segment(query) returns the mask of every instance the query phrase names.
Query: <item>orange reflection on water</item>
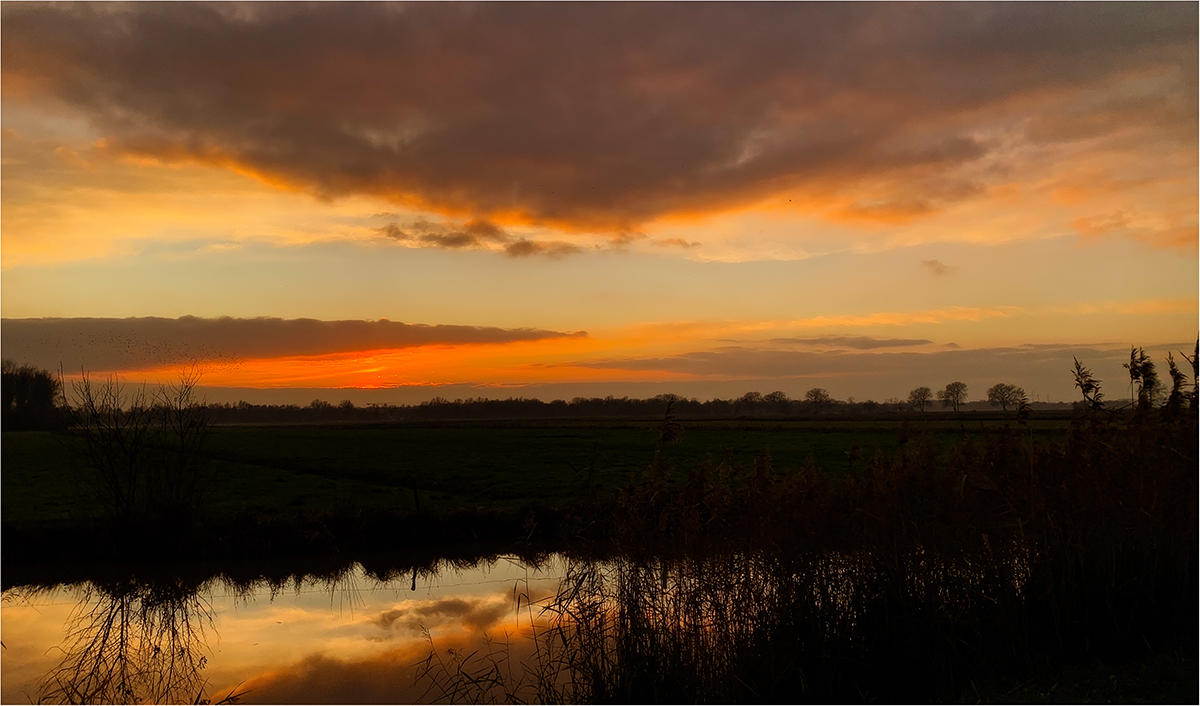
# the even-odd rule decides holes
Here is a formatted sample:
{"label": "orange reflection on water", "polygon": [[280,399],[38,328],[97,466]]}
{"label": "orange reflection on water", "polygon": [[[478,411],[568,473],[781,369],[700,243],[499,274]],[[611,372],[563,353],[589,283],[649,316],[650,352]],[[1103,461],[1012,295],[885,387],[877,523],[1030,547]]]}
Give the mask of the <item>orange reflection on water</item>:
{"label": "orange reflection on water", "polygon": [[[431,643],[445,657],[450,649],[502,650],[518,661],[531,652],[530,620],[536,616],[524,598],[518,615],[516,596],[540,597],[554,594],[564,566],[556,561],[537,569],[503,559],[464,570],[446,568],[431,577],[380,582],[367,578],[360,566],[333,580],[307,579],[297,585],[271,588],[263,584],[247,592],[215,579],[187,598],[196,612],[175,615],[173,624],[202,635],[194,653],[203,659],[199,671],[204,697],[215,702],[234,692],[250,703],[410,703],[421,700],[431,683],[418,679],[417,665],[429,655]],[[141,594],[131,597],[84,585],[38,590],[17,588],[5,591],[2,618],[5,644],[0,702],[38,702],[54,692],[47,690],[47,676],[71,660],[76,643],[64,637],[80,616],[111,615],[120,629],[109,633],[139,636],[148,598]],[[119,661],[140,664],[149,653],[136,641],[107,645],[96,655],[121,652]],[[129,701],[130,696],[86,691],[97,702]],[[68,686],[78,681],[77,675],[68,674]],[[89,634],[87,643],[95,650],[96,640]]]}

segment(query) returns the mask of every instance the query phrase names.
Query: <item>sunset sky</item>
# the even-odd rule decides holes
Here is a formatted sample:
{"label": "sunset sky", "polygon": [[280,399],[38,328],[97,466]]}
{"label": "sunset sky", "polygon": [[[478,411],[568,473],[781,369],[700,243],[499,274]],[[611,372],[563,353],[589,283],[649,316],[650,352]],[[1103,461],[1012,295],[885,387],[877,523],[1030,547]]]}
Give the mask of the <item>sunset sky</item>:
{"label": "sunset sky", "polygon": [[1161,364],[1167,351],[1191,351],[1198,329],[1198,23],[1195,3],[957,4],[82,4],[3,3],[0,27],[2,134],[0,283],[3,357],[48,367],[116,374],[127,380],[168,381],[184,366],[196,365],[217,400],[411,402],[433,397],[681,394],[703,398],[826,387],[835,397],[882,400],[963,379],[975,400],[995,381],[1016,383],[1039,400],[1072,400],[1072,355],[1094,367],[1110,397],[1126,393],[1120,363],[1131,345],[1145,346]]}

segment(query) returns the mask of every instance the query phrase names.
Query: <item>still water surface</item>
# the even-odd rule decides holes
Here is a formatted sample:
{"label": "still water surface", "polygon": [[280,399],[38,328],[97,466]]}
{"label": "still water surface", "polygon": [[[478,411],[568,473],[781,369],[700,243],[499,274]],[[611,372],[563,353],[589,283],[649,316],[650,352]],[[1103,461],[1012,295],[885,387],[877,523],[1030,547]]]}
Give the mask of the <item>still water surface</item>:
{"label": "still water surface", "polygon": [[359,564],[331,579],[306,578],[272,586],[264,580],[246,587],[216,577],[197,587],[148,586],[131,582],[118,586],[87,583],[49,587],[17,587],[4,591],[0,611],[3,647],[0,662],[0,698],[5,703],[96,699],[107,702],[220,700],[235,691],[246,703],[402,703],[437,698],[426,693],[428,681],[417,682],[418,666],[430,654],[430,638],[441,653],[453,648],[479,649],[484,639],[509,640],[515,653],[527,649],[530,621],[537,617],[536,603],[554,595],[566,570],[566,559],[554,557],[534,567],[509,557],[463,569],[444,564],[435,573],[384,580],[369,577]]}
{"label": "still water surface", "polygon": [[[863,697],[862,685],[877,694],[917,693],[944,669],[921,658],[898,662],[893,646],[923,640],[929,644],[953,644],[960,623],[978,632],[977,606],[1009,606],[1018,617],[1031,558],[1023,544],[974,553],[927,554],[921,547],[906,554],[819,552],[716,553],[681,557],[609,556],[601,560],[551,557],[535,564],[512,557],[467,564],[440,563],[410,570],[328,567],[315,578],[208,579],[197,567],[183,567],[169,579],[101,578],[68,586],[21,586],[4,591],[1,609],[3,648],[0,670],[3,702],[217,702],[235,693],[245,703],[345,703],[545,701],[793,701],[801,689],[829,702]],[[463,679],[455,659],[474,654],[464,661],[471,678]],[[434,666],[421,680],[422,664]]]}

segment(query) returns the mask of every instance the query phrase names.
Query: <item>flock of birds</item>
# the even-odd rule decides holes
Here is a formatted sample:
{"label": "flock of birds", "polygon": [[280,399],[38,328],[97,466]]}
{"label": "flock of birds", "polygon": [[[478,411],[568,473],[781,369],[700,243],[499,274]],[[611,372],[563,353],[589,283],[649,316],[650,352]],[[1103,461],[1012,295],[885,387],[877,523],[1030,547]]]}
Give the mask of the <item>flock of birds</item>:
{"label": "flock of birds", "polygon": [[30,336],[19,335],[24,332],[6,331],[3,357],[56,370],[60,368],[67,374],[77,371],[96,373],[139,370],[150,370],[183,366],[196,366],[205,371],[231,371],[240,366],[240,356],[201,341],[182,339],[167,340],[139,335],[128,328],[110,325],[83,331],[44,330]]}

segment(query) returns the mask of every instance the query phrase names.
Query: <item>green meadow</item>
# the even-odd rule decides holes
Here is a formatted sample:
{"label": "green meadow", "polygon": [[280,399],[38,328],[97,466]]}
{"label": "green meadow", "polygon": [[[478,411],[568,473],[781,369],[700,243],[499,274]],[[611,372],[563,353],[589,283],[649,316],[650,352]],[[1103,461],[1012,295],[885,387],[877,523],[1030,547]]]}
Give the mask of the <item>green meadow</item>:
{"label": "green meadow", "polygon": [[[656,455],[680,479],[700,464],[736,475],[750,470],[764,451],[770,455],[773,476],[781,477],[811,464],[833,478],[864,468],[873,458],[896,456],[902,443],[925,440],[942,451],[965,440],[983,447],[989,438],[1016,423],[993,419],[972,421],[933,419],[925,421],[683,421],[683,438],[670,444],[659,442],[659,420],[435,423],[394,426],[224,426],[214,428],[203,452],[216,478],[205,494],[206,512],[219,516],[245,511],[273,513],[361,508],[444,510],[517,507],[528,504],[566,505],[591,493],[607,496],[640,479]],[[6,521],[54,521],[101,515],[94,489],[85,484],[70,437],[44,432],[4,432],[3,437],[3,513]],[[1034,419],[1027,433],[1041,441],[1058,441],[1066,436],[1067,419]]]}

